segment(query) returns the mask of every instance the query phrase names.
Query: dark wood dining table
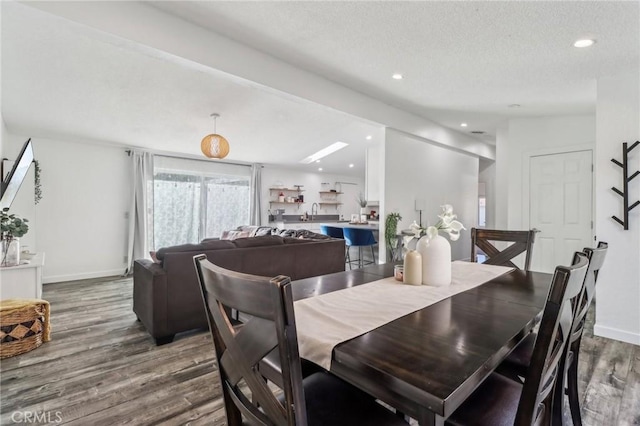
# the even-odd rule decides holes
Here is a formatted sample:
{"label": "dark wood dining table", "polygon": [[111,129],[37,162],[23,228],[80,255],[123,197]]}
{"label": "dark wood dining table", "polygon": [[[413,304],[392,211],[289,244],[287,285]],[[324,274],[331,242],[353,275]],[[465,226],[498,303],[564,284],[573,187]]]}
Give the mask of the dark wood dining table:
{"label": "dark wood dining table", "polygon": [[[420,425],[442,424],[485,378],[489,376],[514,347],[520,341],[533,329],[543,309],[552,278],[550,274],[515,270],[479,286],[397,319],[360,336],[337,345],[332,353],[331,372],[418,421]],[[393,264],[385,264],[295,281],[292,285],[294,301],[366,283],[393,276]]]}

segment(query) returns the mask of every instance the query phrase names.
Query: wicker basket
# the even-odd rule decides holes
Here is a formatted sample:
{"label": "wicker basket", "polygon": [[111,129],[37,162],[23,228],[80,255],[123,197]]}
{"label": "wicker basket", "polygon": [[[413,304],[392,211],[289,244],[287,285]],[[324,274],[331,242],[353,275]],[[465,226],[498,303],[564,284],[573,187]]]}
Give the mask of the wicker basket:
{"label": "wicker basket", "polygon": [[0,359],[15,356],[32,350],[40,346],[41,344],[50,340],[50,329],[49,322],[50,310],[48,301],[36,299],[11,299],[0,301]]}

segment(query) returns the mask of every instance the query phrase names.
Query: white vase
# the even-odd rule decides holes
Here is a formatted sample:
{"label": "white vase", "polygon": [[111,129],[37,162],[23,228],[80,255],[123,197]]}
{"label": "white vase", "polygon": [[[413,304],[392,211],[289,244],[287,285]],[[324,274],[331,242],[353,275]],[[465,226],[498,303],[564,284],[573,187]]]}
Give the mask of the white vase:
{"label": "white vase", "polygon": [[410,250],[406,255],[404,261],[404,265],[403,282],[407,284],[416,285],[422,285],[422,258],[420,253],[414,250]]}
{"label": "white vase", "polygon": [[417,251],[422,255],[422,285],[443,286],[450,285],[451,281],[451,248],[449,240],[439,235],[429,241],[426,237],[421,238],[417,244]]}
{"label": "white vase", "polygon": [[20,261],[20,249],[19,238],[13,238],[11,239],[3,239],[1,243],[1,247],[0,256],[1,266],[15,266],[19,265]]}

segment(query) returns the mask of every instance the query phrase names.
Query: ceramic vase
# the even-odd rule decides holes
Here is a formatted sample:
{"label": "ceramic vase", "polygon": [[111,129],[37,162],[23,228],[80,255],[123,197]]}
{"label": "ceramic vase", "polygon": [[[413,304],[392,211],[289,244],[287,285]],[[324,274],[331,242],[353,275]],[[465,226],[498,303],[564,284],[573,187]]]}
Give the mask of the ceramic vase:
{"label": "ceramic vase", "polygon": [[14,266],[19,265],[20,261],[20,249],[19,238],[13,238],[11,239],[3,239],[1,242],[1,250],[0,254],[1,266]]}
{"label": "ceramic vase", "polygon": [[415,250],[411,250],[405,255],[404,264],[404,270],[403,281],[405,284],[418,285],[422,285],[422,257],[420,253]]}
{"label": "ceramic vase", "polygon": [[421,238],[417,244],[417,251],[422,255],[422,284],[433,286],[443,286],[450,285],[451,281],[451,248],[449,240],[439,235],[430,240],[425,237]]}

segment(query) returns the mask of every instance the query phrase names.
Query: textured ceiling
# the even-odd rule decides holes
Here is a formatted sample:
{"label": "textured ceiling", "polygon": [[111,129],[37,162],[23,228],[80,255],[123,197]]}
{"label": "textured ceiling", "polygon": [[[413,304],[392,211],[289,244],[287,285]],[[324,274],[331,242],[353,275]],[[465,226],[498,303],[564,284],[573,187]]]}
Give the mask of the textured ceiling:
{"label": "textured ceiling", "polygon": [[[155,7],[374,98],[461,131],[481,130],[489,133],[481,139],[492,143],[497,127],[510,117],[594,113],[596,79],[637,66],[640,49],[640,7],[638,2],[480,2],[233,2],[147,2]],[[198,155],[200,137],[211,131],[210,112],[223,112],[217,128],[232,142],[231,159],[290,165],[339,139],[352,145],[322,162],[326,171],[362,174],[367,133],[380,139],[380,126],[240,79],[40,11],[24,4],[2,1],[2,114],[10,131],[30,130],[30,135],[101,140]],[[594,48],[576,50],[571,43],[584,36],[598,39]],[[399,82],[389,77],[398,71],[406,77]],[[465,130],[459,127],[461,121],[470,124]],[[514,103],[522,105],[516,109],[506,107]]]}
{"label": "textured ceiling", "polygon": [[[525,1],[321,2],[154,2],[154,6],[210,29],[391,104],[429,118],[458,130],[461,122],[469,123],[467,131],[483,130],[495,136],[495,127],[509,117],[591,113],[595,110],[595,78],[610,75],[637,63],[640,50],[640,2],[586,1]],[[575,40],[588,37],[597,39],[597,45],[587,49],[578,49],[571,46]],[[399,82],[389,78],[397,71],[406,77]],[[520,108],[507,108],[511,104],[521,104]]]}
{"label": "textured ceiling", "polygon": [[[210,113],[221,112],[216,129],[229,140],[232,149],[227,159],[234,160],[296,166],[313,172],[321,165],[325,172],[364,175],[365,147],[382,138],[382,127],[339,112],[286,95],[263,90],[193,63],[166,58],[121,39],[113,37],[19,4],[5,3],[2,12],[2,113],[10,132],[26,132],[30,136],[103,141],[150,148],[155,150],[200,155],[200,139],[214,130]],[[323,160],[321,164],[298,165],[298,161],[337,141],[348,142],[349,146]],[[374,137],[370,142],[365,139],[368,134]]]}

